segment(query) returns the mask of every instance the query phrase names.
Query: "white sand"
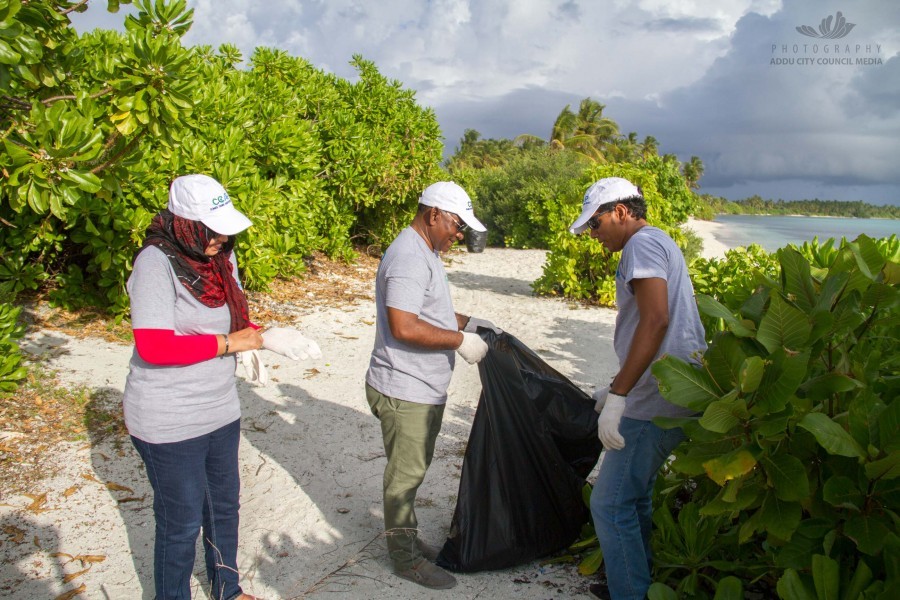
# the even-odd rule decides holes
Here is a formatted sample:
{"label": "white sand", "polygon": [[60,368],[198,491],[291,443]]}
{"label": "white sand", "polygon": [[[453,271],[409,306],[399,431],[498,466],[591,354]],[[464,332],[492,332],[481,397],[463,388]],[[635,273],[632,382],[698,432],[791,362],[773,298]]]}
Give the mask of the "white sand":
{"label": "white sand", "polygon": [[[297,324],[305,334],[318,341],[325,356],[317,361],[294,362],[264,351],[271,381],[265,388],[238,381],[244,416],[240,461],[243,486],[239,562],[245,591],[268,599],[310,597],[365,599],[386,598],[509,598],[588,597],[588,579],[579,575],[572,566],[540,566],[539,561],[506,571],[458,575],[458,587],[439,594],[392,576],[382,540],[381,483],[384,459],[379,423],[370,413],[363,393],[363,380],[374,336],[374,303],[367,302],[348,309],[324,308],[306,313]],[[129,441],[70,443],[56,450],[60,471],[40,484],[31,494],[48,494],[44,513],[25,510],[33,500],[23,495],[2,497],[0,512],[6,537],[0,546],[0,596],[23,599],[50,598],[85,585],[79,599],[152,599],[153,497],[140,460]],[[609,309],[587,308],[563,300],[532,297],[529,284],[541,274],[544,251],[489,249],[481,254],[451,253],[448,269],[456,311],[489,319],[513,334],[587,391],[616,372],[612,340],[615,312]],[[436,546],[444,542],[454,509],[463,455],[481,386],[476,368],[459,359],[449,390],[450,397],[434,460],[418,496],[417,511],[423,538]],[[107,402],[121,402],[131,346],[74,339],[53,331],[30,332],[24,345],[68,383],[89,386]],[[82,564],[69,558],[81,555],[104,556],[102,562]],[[65,584],[62,579],[87,567],[91,569]],[[205,580],[199,551],[195,573]],[[19,543],[12,542],[15,530],[24,533]],[[195,597],[205,597],[198,582]]]}
{"label": "white sand", "polygon": [[703,241],[703,250],[700,255],[704,258],[716,258],[720,259],[725,257],[725,252],[730,248],[716,239],[717,232],[724,227],[721,223],[690,218],[684,227],[693,230]]}

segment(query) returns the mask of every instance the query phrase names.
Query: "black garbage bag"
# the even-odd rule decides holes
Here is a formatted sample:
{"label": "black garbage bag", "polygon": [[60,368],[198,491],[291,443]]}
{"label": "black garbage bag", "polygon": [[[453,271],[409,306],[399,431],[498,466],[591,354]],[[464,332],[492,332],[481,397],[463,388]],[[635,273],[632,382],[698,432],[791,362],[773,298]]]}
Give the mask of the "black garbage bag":
{"label": "black garbage bag", "polygon": [[512,335],[479,330],[489,347],[488,355],[479,363],[482,392],[472,426],[462,468],[458,497],[449,535],[436,561],[439,566],[458,572],[503,569],[530,561],[565,548],[577,539],[589,514],[582,498],[582,488],[601,451],[593,400]]}

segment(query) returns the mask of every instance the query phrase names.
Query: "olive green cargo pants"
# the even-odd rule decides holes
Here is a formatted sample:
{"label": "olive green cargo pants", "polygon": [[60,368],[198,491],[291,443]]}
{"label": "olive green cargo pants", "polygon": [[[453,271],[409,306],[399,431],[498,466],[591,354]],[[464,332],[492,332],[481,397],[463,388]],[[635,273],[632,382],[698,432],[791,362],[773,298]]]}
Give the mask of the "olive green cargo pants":
{"label": "olive green cargo pants", "polygon": [[366,384],[366,397],[372,412],[380,421],[387,462],[383,479],[383,494],[385,529],[389,555],[398,571],[410,568],[422,555],[416,545],[418,524],[415,512],[415,500],[417,491],[423,480],[433,457],[436,438],[440,430],[445,405],[420,404],[388,397]]}

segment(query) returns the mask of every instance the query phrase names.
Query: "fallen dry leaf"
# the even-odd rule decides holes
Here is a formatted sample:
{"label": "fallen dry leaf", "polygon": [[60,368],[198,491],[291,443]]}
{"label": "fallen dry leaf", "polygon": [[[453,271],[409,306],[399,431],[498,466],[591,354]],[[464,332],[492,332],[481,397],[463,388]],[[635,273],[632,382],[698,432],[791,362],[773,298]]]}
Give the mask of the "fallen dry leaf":
{"label": "fallen dry leaf", "polygon": [[63,583],[68,583],[80,576],[86,573],[90,570],[90,567],[82,570],[75,573],[68,574],[63,577]]}
{"label": "fallen dry leaf", "polygon": [[107,488],[112,491],[125,491],[129,493],[134,493],[132,489],[126,486],[121,485],[113,482],[107,482],[106,485]]}
{"label": "fallen dry leaf", "polygon": [[80,489],[80,485],[73,485],[65,490],[63,493],[64,497],[68,498],[69,497],[75,493]]}
{"label": "fallen dry leaf", "polygon": [[89,473],[84,473],[80,476],[85,479],[89,481],[92,481],[102,485],[104,483],[96,478],[96,477]]}
{"label": "fallen dry leaf", "polygon": [[84,593],[86,589],[86,584],[82,584],[77,588],[64,593],[57,596],[54,600],[71,600],[80,594]]}
{"label": "fallen dry leaf", "polygon": [[105,561],[106,557],[105,555],[78,555],[74,557],[73,556],[73,560],[77,560],[83,564],[94,564],[99,563]]}
{"label": "fallen dry leaf", "polygon": [[3,532],[7,534],[12,542],[16,544],[21,544],[24,540],[25,535],[25,531],[13,525],[5,525],[3,528]]}
{"label": "fallen dry leaf", "polygon": [[46,508],[42,508],[47,499],[47,494],[45,493],[39,495],[29,494],[26,493],[25,496],[32,499],[32,503],[24,509],[35,514],[39,514],[51,510]]}

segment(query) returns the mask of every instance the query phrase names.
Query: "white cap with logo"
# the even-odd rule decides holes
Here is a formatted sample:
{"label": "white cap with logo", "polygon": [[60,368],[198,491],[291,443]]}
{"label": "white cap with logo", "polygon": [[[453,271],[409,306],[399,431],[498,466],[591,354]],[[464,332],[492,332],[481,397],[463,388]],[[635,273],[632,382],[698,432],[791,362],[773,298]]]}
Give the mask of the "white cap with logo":
{"label": "white cap with logo", "polygon": [[211,177],[199,173],[177,177],[172,183],[169,190],[168,210],[178,216],[189,220],[200,221],[216,233],[223,235],[234,235],[248,228],[252,223],[247,217],[235,208],[228,194],[222,185]]}
{"label": "white cap with logo", "polygon": [[471,199],[462,187],[453,182],[442,181],[432,184],[425,189],[419,199],[419,204],[438,208],[457,215],[470,227],[475,231],[482,232],[486,231],[486,227],[475,217]]}
{"label": "white cap with logo", "polygon": [[584,195],[582,212],[568,230],[574,234],[579,234],[587,228],[587,222],[596,212],[599,207],[605,204],[614,203],[630,198],[643,196],[640,191],[633,183],[623,178],[617,177],[610,177],[599,180],[590,186]]}

